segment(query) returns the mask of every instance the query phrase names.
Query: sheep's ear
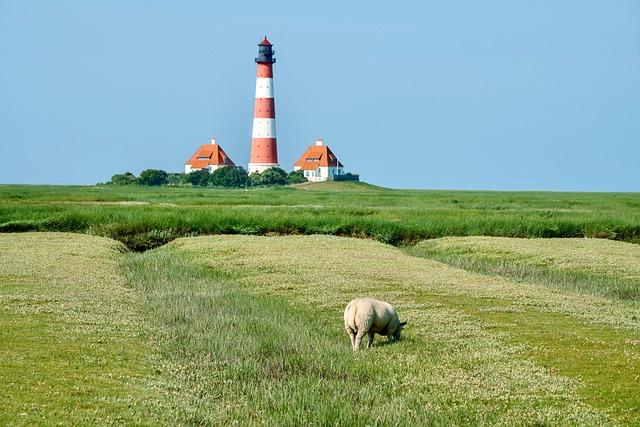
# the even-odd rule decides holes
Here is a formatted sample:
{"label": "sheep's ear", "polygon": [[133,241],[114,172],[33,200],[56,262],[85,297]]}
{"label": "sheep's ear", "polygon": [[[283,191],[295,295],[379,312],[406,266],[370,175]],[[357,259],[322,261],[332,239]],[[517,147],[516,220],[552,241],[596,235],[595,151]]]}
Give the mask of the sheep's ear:
{"label": "sheep's ear", "polygon": [[400,327],[403,328],[406,326],[407,322],[402,322],[401,324],[400,322]]}

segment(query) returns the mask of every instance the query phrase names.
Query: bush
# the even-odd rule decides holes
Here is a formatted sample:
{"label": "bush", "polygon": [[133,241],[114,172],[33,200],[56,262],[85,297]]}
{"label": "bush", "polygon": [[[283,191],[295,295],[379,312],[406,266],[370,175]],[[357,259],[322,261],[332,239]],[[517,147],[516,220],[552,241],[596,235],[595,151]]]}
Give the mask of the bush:
{"label": "bush", "polygon": [[116,174],[111,177],[111,183],[114,185],[129,185],[136,184],[137,180],[136,176],[130,172],[126,172],[122,174]]}
{"label": "bush", "polygon": [[167,176],[167,185],[176,186],[186,184],[190,183],[187,181],[185,181],[185,174],[181,173],[168,173]]}
{"label": "bush", "polygon": [[228,166],[216,170],[209,176],[209,181],[212,185],[222,187],[245,187],[248,181],[248,175],[244,168]]}
{"label": "bush", "polygon": [[254,173],[249,176],[252,185],[257,186],[282,185],[287,184],[287,173],[280,168],[276,168],[272,167],[267,169],[260,173]]}
{"label": "bush", "polygon": [[200,170],[195,170],[188,174],[188,179],[191,184],[195,186],[196,185],[204,187],[208,185],[210,176],[209,172],[205,168]]}
{"label": "bush", "polygon": [[183,173],[185,174],[181,174],[180,179],[180,184],[183,185],[188,185],[190,184],[189,175],[191,174],[189,174]]}
{"label": "bush", "polygon": [[309,181],[304,177],[304,174],[302,170],[297,170],[299,171],[293,171],[288,174],[287,180],[288,184],[296,184],[305,182]]}
{"label": "bush", "polygon": [[138,180],[139,185],[153,186],[158,186],[166,184],[168,175],[165,171],[161,170],[147,169],[142,171]]}

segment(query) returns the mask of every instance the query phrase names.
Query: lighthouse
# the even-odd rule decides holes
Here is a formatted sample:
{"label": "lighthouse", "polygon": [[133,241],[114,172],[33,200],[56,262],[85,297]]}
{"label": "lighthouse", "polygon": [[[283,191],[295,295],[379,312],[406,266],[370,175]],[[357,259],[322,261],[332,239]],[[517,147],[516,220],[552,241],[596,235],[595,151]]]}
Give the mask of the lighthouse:
{"label": "lighthouse", "polygon": [[263,171],[272,167],[278,167],[275,118],[275,110],[273,80],[273,65],[276,61],[274,57],[273,46],[266,37],[259,44],[258,57],[254,59],[257,64],[257,72],[253,120],[251,154],[248,169],[249,174]]}

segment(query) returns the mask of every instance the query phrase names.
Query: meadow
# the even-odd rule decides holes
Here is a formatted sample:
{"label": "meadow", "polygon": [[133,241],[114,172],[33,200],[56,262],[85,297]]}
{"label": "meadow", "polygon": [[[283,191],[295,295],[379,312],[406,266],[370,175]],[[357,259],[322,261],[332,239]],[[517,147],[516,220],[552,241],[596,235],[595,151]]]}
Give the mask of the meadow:
{"label": "meadow", "polygon": [[[426,257],[469,270],[491,274],[498,274],[517,279],[530,280],[552,287],[622,299],[640,301],[640,246],[633,244],[622,244],[604,239],[521,239],[477,236],[460,238],[446,238],[423,241],[407,249],[410,254]],[[605,259],[601,254],[608,254]]]}
{"label": "meadow", "polygon": [[157,188],[100,186],[96,187],[0,185],[0,232],[41,231],[64,231],[85,233],[113,238],[122,242],[131,249],[140,251],[159,246],[179,237],[212,234],[247,234],[251,235],[290,234],[326,234],[350,237],[364,237],[395,245],[413,244],[421,240],[447,236],[562,237],[595,237],[640,243],[640,193],[572,193],[391,190],[360,183],[327,182],[280,188],[263,188],[244,190],[172,187]]}
{"label": "meadow", "polygon": [[[388,190],[360,184],[329,183],[288,188],[229,191],[191,188],[156,188],[0,186],[0,331],[0,424],[276,425],[638,425],[640,421],[640,248],[635,230],[640,226],[638,194],[519,193]],[[342,311],[349,300],[363,294],[391,301],[408,324],[401,341],[389,344],[379,336],[371,349],[353,353],[342,322]]]}

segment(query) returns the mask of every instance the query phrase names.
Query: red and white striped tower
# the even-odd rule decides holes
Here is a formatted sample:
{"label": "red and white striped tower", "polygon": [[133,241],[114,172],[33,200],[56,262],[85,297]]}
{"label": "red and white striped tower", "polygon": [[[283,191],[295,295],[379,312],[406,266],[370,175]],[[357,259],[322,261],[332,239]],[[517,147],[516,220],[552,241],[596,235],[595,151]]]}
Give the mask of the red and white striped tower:
{"label": "red and white striped tower", "polygon": [[271,167],[278,167],[275,118],[275,111],[272,64],[276,62],[271,44],[266,37],[259,43],[259,56],[254,60],[257,64],[257,73],[253,122],[251,155],[248,167],[248,173],[261,172]]}

